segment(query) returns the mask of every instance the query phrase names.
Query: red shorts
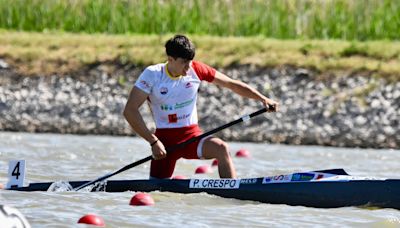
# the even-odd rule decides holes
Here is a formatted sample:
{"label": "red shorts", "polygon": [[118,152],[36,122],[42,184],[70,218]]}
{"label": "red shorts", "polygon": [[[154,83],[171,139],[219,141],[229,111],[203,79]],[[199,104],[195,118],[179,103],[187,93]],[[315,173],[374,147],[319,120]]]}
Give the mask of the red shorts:
{"label": "red shorts", "polygon": [[[150,170],[150,178],[167,178],[171,177],[174,171],[175,167],[176,161],[181,158],[190,159],[199,159],[198,155],[197,150],[200,140],[198,140],[183,147],[173,150],[168,153],[166,158],[159,160],[152,160]],[[155,134],[158,138],[164,145],[167,148],[183,142],[189,139],[197,136],[203,133],[197,124],[185,127],[179,128],[157,129],[156,130]]]}

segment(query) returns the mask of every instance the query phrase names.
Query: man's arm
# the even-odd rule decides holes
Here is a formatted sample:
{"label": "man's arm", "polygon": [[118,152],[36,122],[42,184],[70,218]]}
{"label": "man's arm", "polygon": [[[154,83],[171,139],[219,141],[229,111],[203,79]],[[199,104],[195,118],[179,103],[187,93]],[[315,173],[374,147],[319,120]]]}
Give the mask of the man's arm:
{"label": "man's arm", "polygon": [[148,96],[148,94],[147,94],[136,87],[133,87],[128,98],[123,114],[126,119],[134,131],[143,138],[150,143],[151,143],[157,140],[157,138],[147,127],[139,111],[139,107],[145,102]]}
{"label": "man's arm", "polygon": [[158,139],[147,127],[139,111],[139,107],[145,102],[148,97],[148,94],[134,86],[131,91],[123,113],[124,116],[132,128],[136,133],[142,137],[151,144],[153,156],[156,159],[160,159],[166,156],[166,152],[164,147],[162,143]]}
{"label": "man's arm", "polygon": [[220,72],[216,71],[215,77],[212,83],[216,84],[216,85],[228,88],[234,92],[244,97],[245,97],[261,101],[264,105],[265,106],[269,108],[269,111],[271,111],[275,112],[279,110],[279,103],[271,99],[270,99],[263,95],[258,91],[247,84],[241,81],[232,79]]}

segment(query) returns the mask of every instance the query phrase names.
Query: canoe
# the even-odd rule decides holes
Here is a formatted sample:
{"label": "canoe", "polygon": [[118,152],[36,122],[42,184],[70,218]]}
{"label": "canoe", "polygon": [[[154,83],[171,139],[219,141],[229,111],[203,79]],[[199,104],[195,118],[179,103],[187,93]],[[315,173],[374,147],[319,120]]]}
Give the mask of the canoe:
{"label": "canoe", "polygon": [[[332,169],[330,170],[324,170],[254,178],[230,179],[168,179],[134,180],[108,180],[99,190],[97,187],[96,191],[114,192],[137,191],[143,192],[160,191],[164,191],[178,193],[197,193],[204,192],[222,197],[243,200],[248,200],[271,204],[283,204],[295,206],[301,206],[321,208],[333,208],[353,206],[362,207],[371,207],[400,209],[400,179],[388,179],[364,177],[355,177],[348,174],[342,169]],[[25,187],[12,187],[7,190],[26,191],[47,191],[54,182],[44,182],[40,183],[32,183]],[[89,181],[69,181],[70,185],[74,188],[83,185]]]}

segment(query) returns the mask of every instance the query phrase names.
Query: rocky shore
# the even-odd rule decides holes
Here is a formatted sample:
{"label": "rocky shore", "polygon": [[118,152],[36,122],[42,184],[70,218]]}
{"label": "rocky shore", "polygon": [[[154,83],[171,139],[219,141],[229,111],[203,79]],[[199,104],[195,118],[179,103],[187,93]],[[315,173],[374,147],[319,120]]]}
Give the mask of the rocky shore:
{"label": "rocky shore", "polygon": [[[247,65],[233,68],[220,70],[234,78],[243,80],[270,97],[280,102],[282,110],[278,113],[269,113],[256,117],[249,122],[235,125],[217,134],[224,139],[231,141],[243,141],[354,147],[391,148],[400,148],[400,82],[389,82],[369,75],[342,73],[342,75],[321,75],[310,70],[286,67],[258,69]],[[122,114],[130,89],[143,68],[132,65],[123,65],[116,63],[98,63],[69,75],[35,76],[22,76],[15,72],[13,68],[4,64],[0,65],[0,130],[5,131],[47,132],[83,134],[134,135]],[[204,83],[201,87],[198,102],[198,109],[200,124],[205,131],[218,127],[243,115],[251,113],[261,108],[261,103],[241,97],[226,90]],[[154,127],[148,108],[144,106],[142,110],[149,127]]]}

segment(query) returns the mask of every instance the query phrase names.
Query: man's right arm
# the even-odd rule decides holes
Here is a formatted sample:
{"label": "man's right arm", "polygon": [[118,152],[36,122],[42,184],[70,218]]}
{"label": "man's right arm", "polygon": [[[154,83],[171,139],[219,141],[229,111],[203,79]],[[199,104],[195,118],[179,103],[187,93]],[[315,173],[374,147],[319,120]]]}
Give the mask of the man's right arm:
{"label": "man's right arm", "polygon": [[157,140],[157,138],[147,127],[139,111],[139,107],[145,102],[148,96],[148,94],[134,86],[131,91],[123,113],[126,119],[134,131],[143,138],[150,143],[152,143]]}
{"label": "man's right arm", "polygon": [[153,158],[158,159],[165,157],[166,155],[165,149],[162,143],[158,139],[147,127],[139,111],[140,106],[145,102],[148,97],[148,94],[134,86],[131,91],[123,113],[124,116],[132,128],[136,133],[142,137],[152,145]]}

